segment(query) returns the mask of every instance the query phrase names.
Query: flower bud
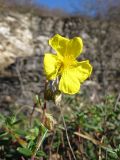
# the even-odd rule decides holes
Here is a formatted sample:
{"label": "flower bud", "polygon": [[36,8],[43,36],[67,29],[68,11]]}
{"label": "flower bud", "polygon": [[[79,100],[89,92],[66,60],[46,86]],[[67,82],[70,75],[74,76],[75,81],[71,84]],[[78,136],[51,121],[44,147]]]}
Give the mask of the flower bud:
{"label": "flower bud", "polygon": [[58,90],[57,89],[54,93],[54,101],[56,105],[59,105],[61,101],[62,97],[62,95],[60,91]]}
{"label": "flower bud", "polygon": [[52,130],[53,130],[54,126],[56,123],[55,119],[53,118],[51,114],[46,113],[45,116],[45,123],[44,124],[47,129]]}
{"label": "flower bud", "polygon": [[49,100],[53,100],[53,91],[51,89],[47,89],[44,94],[45,95],[45,99],[49,101]]}

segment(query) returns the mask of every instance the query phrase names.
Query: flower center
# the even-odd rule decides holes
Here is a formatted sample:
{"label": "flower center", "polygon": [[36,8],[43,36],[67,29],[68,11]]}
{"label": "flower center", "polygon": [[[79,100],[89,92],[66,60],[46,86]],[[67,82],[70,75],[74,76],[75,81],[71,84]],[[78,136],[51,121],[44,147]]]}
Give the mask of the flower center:
{"label": "flower center", "polygon": [[58,74],[60,74],[66,69],[72,68],[76,63],[76,62],[73,58],[69,57],[64,57],[63,60],[58,60],[57,65]]}

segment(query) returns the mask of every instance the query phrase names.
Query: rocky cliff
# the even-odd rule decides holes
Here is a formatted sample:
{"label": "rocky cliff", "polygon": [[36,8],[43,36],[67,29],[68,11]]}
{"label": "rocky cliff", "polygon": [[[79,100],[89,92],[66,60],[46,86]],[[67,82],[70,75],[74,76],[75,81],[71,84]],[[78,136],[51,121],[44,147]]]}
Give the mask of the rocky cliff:
{"label": "rocky cliff", "polygon": [[43,67],[42,63],[43,59],[44,52],[52,51],[48,44],[48,39],[55,34],[58,33],[64,36],[71,38],[75,36],[79,36],[83,38],[84,44],[84,50],[79,60],[84,59],[89,59],[93,66],[94,70],[89,82],[94,82],[85,84],[93,84],[92,89],[96,86],[95,83],[100,85],[96,88],[102,92],[106,93],[109,91],[113,92],[114,91],[116,92],[120,90],[120,24],[116,22],[111,21],[95,20],[85,18],[75,17],[66,17],[62,18],[56,17],[46,17],[34,16],[30,13],[23,14],[16,12],[6,12],[2,11],[0,14],[0,106],[6,106],[10,104],[31,104],[32,100],[31,98],[34,93],[39,93],[42,88],[44,82]]}

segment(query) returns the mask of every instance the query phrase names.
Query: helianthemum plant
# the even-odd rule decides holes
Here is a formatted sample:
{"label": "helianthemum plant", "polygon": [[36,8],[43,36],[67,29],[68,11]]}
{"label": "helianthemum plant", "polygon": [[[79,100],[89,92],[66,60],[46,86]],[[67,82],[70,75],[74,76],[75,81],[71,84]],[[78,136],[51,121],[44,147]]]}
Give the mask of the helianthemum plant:
{"label": "helianthemum plant", "polygon": [[[80,54],[82,51],[83,47],[83,43],[81,38],[79,37],[75,37],[72,39],[65,38],[57,34],[49,40],[49,44],[56,52],[56,54],[46,53],[45,52],[44,61],[44,69],[47,79],[45,83],[44,96],[44,101],[43,110],[42,121],[41,121],[43,125],[44,126],[50,129],[50,130],[53,129],[54,120],[53,120],[52,116],[48,116],[46,112],[46,101],[49,100],[54,100],[54,102],[60,106],[61,98],[61,93],[58,92],[61,92],[69,94],[74,94],[78,92],[79,92],[81,83],[87,79],[91,74],[92,70],[92,66],[90,64],[88,60],[80,62],[79,63],[76,59]],[[35,148],[32,155],[32,160],[33,160],[36,155],[37,152],[41,145],[44,136],[43,136],[41,136],[41,132],[40,130],[37,140]],[[57,82],[55,83],[50,83],[50,87],[48,90],[48,81],[51,80]],[[74,159],[76,159],[72,150],[73,149],[71,149]],[[62,116],[63,118],[64,126],[66,126],[64,121],[64,117]],[[69,142],[70,149],[71,148],[72,148],[70,144]],[[63,115],[62,112],[61,110],[61,115]],[[66,130],[66,135],[67,133],[67,128]]]}
{"label": "helianthemum plant", "polygon": [[49,40],[49,44],[56,52],[56,54],[46,53],[45,52],[44,61],[44,69],[48,80],[56,80],[57,76],[59,79],[59,84],[58,88],[61,92],[69,94],[74,94],[78,92],[79,92],[81,83],[82,83],[90,76],[92,71],[92,67],[88,60],[80,62],[79,63],[76,59],[81,53],[83,49],[83,43],[81,38],[79,37],[75,37],[72,39],[65,38],[58,34],[57,34]]}

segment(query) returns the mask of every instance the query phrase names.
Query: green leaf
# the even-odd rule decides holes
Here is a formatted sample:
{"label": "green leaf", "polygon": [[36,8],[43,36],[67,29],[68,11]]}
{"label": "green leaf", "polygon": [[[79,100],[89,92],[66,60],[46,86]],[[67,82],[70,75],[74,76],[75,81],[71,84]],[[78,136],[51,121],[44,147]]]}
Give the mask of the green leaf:
{"label": "green leaf", "polygon": [[9,133],[5,132],[1,132],[3,133],[0,133],[0,138],[1,138],[7,135]]}
{"label": "green leaf", "polygon": [[28,144],[27,148],[28,147],[30,149],[34,148],[32,147],[35,146],[35,143],[32,139]]}
{"label": "green leaf", "polygon": [[15,133],[21,136],[24,136],[28,133],[22,129],[17,129],[16,128]]}
{"label": "green leaf", "polygon": [[14,120],[13,125],[19,124],[19,123],[23,121],[20,119],[15,121]]}
{"label": "green leaf", "polygon": [[18,152],[26,156],[31,156],[32,155],[32,151],[27,148],[23,148],[19,147],[17,149]]}
{"label": "green leaf", "polygon": [[37,156],[42,157],[48,158],[47,157],[47,155],[45,154],[46,153],[41,150],[37,152]]}
{"label": "green leaf", "polygon": [[107,152],[111,153],[114,157],[114,158],[118,158],[117,153],[111,148],[109,148],[105,147],[104,150],[105,148]]}

